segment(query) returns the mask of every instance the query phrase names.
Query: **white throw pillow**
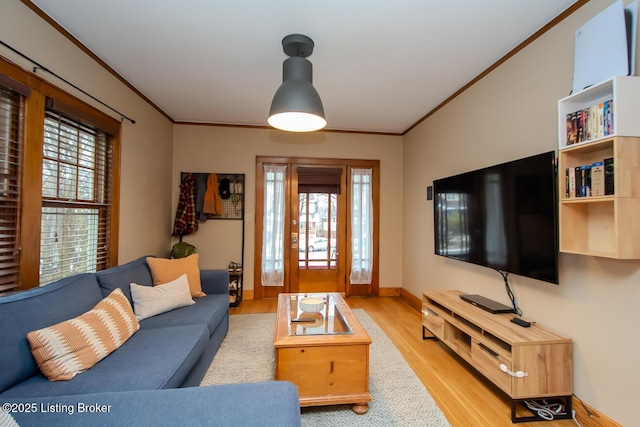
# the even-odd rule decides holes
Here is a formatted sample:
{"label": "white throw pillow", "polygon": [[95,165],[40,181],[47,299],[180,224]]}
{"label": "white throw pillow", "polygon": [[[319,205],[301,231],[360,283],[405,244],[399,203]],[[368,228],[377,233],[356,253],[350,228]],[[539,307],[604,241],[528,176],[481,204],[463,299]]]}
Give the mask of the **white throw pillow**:
{"label": "white throw pillow", "polygon": [[147,286],[130,283],[130,289],[134,307],[134,312],[137,319],[141,320],[178,308],[194,304],[195,302],[191,296],[187,275],[183,274],[179,278],[167,283],[154,286]]}

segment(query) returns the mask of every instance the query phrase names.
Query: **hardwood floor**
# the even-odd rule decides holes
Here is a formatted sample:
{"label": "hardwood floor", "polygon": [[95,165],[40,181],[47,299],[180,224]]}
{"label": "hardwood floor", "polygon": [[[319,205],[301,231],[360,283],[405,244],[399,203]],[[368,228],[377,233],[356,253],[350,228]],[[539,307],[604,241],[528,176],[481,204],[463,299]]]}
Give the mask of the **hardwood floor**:
{"label": "hardwood floor", "polygon": [[[445,346],[436,340],[422,340],[421,313],[398,297],[351,297],[346,299],[350,307],[364,309],[369,315],[386,333],[424,384],[446,416],[452,426],[475,427],[485,426],[489,427],[512,426],[511,419],[510,402],[504,393],[494,386]],[[600,415],[590,408],[594,418],[589,417],[584,406],[578,399],[574,398],[573,403],[577,419],[582,427],[619,426],[606,417]],[[243,314],[275,312],[277,304],[276,299],[244,300],[240,307],[230,309],[230,314]],[[552,427],[562,427],[577,426],[573,420],[559,420],[548,422],[532,422],[515,424],[524,427],[545,426]],[[525,410],[522,415],[528,415]]]}

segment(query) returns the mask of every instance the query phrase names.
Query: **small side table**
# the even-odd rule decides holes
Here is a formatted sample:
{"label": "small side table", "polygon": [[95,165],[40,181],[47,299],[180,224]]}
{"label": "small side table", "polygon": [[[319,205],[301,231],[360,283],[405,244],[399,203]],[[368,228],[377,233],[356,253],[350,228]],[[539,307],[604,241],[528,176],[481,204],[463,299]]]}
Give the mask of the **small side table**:
{"label": "small side table", "polygon": [[229,270],[229,276],[230,284],[235,283],[235,289],[230,286],[229,293],[229,307],[238,307],[243,297],[243,269],[236,269],[234,270]]}

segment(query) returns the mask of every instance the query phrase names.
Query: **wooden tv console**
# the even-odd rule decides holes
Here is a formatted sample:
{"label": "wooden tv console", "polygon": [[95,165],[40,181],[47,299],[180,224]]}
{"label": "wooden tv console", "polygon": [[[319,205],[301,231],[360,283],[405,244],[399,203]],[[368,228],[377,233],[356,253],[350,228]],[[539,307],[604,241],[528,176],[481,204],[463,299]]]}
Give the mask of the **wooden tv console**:
{"label": "wooden tv console", "polygon": [[539,421],[539,417],[516,417],[516,407],[518,402],[548,398],[555,398],[565,401],[566,418],[571,419],[572,373],[572,341],[550,330],[536,324],[528,328],[517,325],[510,321],[514,314],[493,314],[460,299],[461,291],[424,291],[423,295],[422,318],[423,338],[429,338],[424,334],[427,330],[508,395],[511,399],[512,422]]}

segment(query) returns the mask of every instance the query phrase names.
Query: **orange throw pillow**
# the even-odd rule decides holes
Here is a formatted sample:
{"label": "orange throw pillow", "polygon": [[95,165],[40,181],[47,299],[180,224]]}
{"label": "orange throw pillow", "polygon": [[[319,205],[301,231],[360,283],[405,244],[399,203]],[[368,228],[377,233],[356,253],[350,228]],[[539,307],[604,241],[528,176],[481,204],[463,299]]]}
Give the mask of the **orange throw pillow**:
{"label": "orange throw pillow", "polygon": [[152,276],[154,286],[161,285],[178,279],[181,275],[186,274],[188,279],[190,292],[192,297],[202,297],[207,295],[202,290],[200,276],[200,270],[198,264],[199,258],[199,254],[196,253],[184,258],[170,259],[147,257],[146,260],[149,266]]}
{"label": "orange throw pillow", "polygon": [[64,321],[49,327],[27,333],[27,338],[31,347],[32,353],[42,373],[51,381],[70,380],[80,373],[89,369],[127,341],[133,334],[139,330],[139,325],[128,300],[118,287],[89,311],[75,318]]}

